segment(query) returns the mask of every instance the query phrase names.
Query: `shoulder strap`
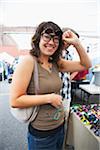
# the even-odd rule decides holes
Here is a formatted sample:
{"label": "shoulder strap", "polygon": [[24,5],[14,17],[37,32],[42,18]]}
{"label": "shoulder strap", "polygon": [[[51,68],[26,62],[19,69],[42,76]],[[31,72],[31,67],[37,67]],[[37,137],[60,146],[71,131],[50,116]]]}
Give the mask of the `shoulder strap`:
{"label": "shoulder strap", "polygon": [[38,94],[39,92],[39,84],[38,71],[37,61],[38,60],[34,59],[34,82],[35,90],[35,94]]}
{"label": "shoulder strap", "polygon": [[[34,59],[34,71],[33,75],[34,79],[34,85],[35,89],[33,90],[35,90],[35,94],[39,94],[39,84],[38,71],[37,59]],[[29,119],[28,118],[28,122],[33,122],[37,115],[39,111],[39,106],[35,106],[31,108],[33,109],[32,112],[32,113]]]}

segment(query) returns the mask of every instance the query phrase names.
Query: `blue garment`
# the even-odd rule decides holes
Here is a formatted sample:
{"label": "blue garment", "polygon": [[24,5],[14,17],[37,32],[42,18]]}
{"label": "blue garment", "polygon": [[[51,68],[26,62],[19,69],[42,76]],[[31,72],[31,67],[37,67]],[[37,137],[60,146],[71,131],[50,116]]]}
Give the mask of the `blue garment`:
{"label": "blue garment", "polygon": [[60,130],[53,134],[43,137],[39,136],[41,137],[38,136],[35,136],[28,132],[28,150],[62,150],[63,146],[64,134],[64,126],[62,126],[62,128]]}

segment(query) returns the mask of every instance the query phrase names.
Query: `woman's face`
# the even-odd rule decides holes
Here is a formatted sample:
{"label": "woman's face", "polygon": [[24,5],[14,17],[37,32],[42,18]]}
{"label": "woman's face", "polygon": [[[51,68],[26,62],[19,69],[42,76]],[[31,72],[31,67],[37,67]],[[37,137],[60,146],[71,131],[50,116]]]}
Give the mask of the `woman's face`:
{"label": "woman's face", "polygon": [[41,35],[39,46],[41,53],[44,55],[50,56],[53,55],[58,48],[59,44],[59,37],[53,33],[43,32]]}

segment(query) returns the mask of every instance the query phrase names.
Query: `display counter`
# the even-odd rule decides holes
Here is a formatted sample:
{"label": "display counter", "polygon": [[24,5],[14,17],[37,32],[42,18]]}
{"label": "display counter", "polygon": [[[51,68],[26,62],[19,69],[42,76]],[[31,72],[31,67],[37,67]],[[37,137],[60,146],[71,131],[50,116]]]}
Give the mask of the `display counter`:
{"label": "display counter", "polygon": [[100,150],[100,137],[95,135],[92,130],[91,130],[89,125],[84,125],[82,121],[80,119],[78,115],[74,112],[73,111],[70,115],[69,123],[68,132],[67,143],[68,144],[72,145],[74,146],[74,150]]}

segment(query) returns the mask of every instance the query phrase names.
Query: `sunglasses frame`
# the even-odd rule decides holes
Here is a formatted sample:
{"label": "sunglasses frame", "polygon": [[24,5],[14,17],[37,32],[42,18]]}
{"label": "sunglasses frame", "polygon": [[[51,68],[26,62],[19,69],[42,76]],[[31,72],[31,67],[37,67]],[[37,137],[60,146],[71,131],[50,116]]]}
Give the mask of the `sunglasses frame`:
{"label": "sunglasses frame", "polygon": [[58,44],[59,42],[59,36],[58,36],[53,33],[48,34],[48,33],[43,32],[41,35],[44,41],[47,42],[49,42],[52,38],[53,40],[53,42]]}

